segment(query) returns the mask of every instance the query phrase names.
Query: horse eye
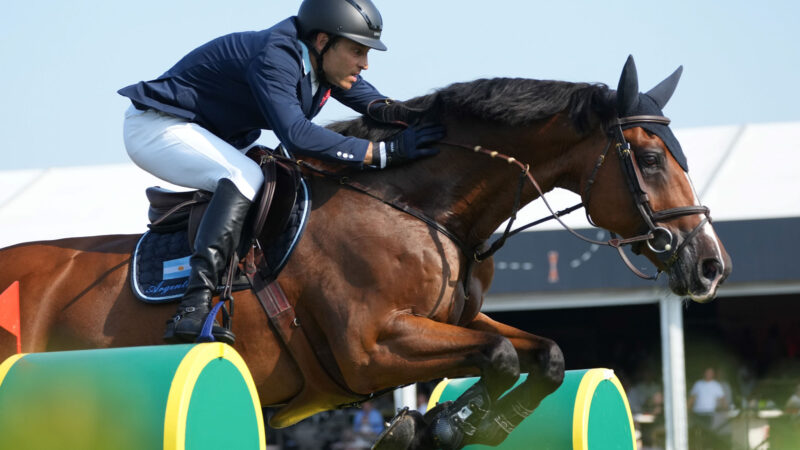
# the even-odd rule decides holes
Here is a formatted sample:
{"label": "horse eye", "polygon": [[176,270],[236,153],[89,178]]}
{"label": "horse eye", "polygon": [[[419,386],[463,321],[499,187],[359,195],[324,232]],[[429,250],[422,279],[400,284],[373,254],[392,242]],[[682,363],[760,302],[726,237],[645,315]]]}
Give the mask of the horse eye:
{"label": "horse eye", "polygon": [[647,154],[642,156],[640,159],[642,163],[648,166],[653,166],[657,164],[658,163],[658,159],[657,155],[651,154]]}

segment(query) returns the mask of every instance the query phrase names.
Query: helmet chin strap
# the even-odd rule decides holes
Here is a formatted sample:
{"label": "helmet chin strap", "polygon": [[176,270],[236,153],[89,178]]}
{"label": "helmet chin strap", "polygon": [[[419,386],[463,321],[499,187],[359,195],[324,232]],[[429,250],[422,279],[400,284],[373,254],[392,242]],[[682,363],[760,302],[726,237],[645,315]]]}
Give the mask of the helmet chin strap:
{"label": "helmet chin strap", "polygon": [[320,82],[327,82],[323,67],[323,57],[326,52],[330,49],[337,39],[339,37],[325,33],[329,35],[329,39],[321,51],[318,52],[313,42],[309,42],[307,46],[310,53],[314,56],[317,66],[316,71],[317,77]]}

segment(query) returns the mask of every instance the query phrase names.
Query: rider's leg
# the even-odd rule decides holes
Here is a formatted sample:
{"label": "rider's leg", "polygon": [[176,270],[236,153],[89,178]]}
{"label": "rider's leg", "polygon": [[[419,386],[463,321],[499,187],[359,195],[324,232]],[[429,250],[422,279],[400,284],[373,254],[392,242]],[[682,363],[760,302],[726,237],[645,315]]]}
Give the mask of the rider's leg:
{"label": "rider's leg", "polygon": [[230,179],[243,195],[252,201],[263,184],[263,175],[259,165],[244,155],[245,151],[236,148],[196,123],[152,110],[140,111],[132,107],[126,113],[124,124],[124,140],[127,151],[132,161],[146,171],[163,180],[179,186],[213,192],[216,188],[219,180],[225,178]]}
{"label": "rider's leg", "polygon": [[[238,247],[242,229],[251,201],[242,195],[233,183],[227,179],[221,179],[200,224],[195,241],[195,250],[190,259],[191,271],[187,289],[179,305],[177,313],[167,324],[167,328],[164,338],[169,341],[193,342],[199,335],[204,321],[209,312],[213,294],[231,255]],[[212,332],[216,340],[232,344],[235,338],[232,332],[219,326],[215,325]]]}
{"label": "rider's leg", "polygon": [[[192,269],[188,290],[178,309],[177,315],[169,322],[165,338],[169,340],[193,340],[200,332],[201,316],[207,314],[211,295],[231,254],[236,248],[247,209],[263,183],[263,175],[259,166],[240,151],[196,123],[152,110],[142,111],[132,108],[127,111],[124,126],[125,145],[132,160],[143,169],[164,180],[177,185],[214,192],[206,214],[202,220],[195,243],[195,252],[191,259]],[[233,335],[217,325],[212,332],[218,340],[232,341]]]}

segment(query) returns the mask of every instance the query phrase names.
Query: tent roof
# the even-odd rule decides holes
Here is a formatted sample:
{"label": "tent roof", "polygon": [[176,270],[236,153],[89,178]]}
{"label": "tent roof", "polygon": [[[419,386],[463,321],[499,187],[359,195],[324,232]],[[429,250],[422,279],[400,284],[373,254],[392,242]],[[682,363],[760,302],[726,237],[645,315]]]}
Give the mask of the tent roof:
{"label": "tent roof", "polygon": [[144,194],[144,188],[155,185],[179,189],[155,178],[132,164],[111,165],[55,168],[0,172],[0,247],[22,242],[67,237],[109,234],[141,233],[146,231],[148,203]]}

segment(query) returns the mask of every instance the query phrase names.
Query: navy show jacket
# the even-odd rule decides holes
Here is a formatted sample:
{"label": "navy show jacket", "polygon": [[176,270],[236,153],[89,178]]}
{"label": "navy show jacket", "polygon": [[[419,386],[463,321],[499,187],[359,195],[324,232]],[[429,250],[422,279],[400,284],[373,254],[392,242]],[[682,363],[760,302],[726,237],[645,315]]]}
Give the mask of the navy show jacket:
{"label": "navy show jacket", "polygon": [[368,144],[367,140],[343,136],[312,123],[310,119],[316,116],[329,95],[363,115],[370,101],[386,98],[360,76],[349,91],[331,85],[322,80],[316,94],[312,96],[311,67],[305,67],[302,46],[298,38],[296,18],[291,17],[266,30],[233,33],[215,39],[193,50],[159,78],[134,84],[121,89],[117,92],[130,99],[138,109],[150,108],[195,122],[236,147],[243,148],[253,143],[264,129],[273,130],[283,145],[291,152],[334,161],[359,164],[363,162]]}

